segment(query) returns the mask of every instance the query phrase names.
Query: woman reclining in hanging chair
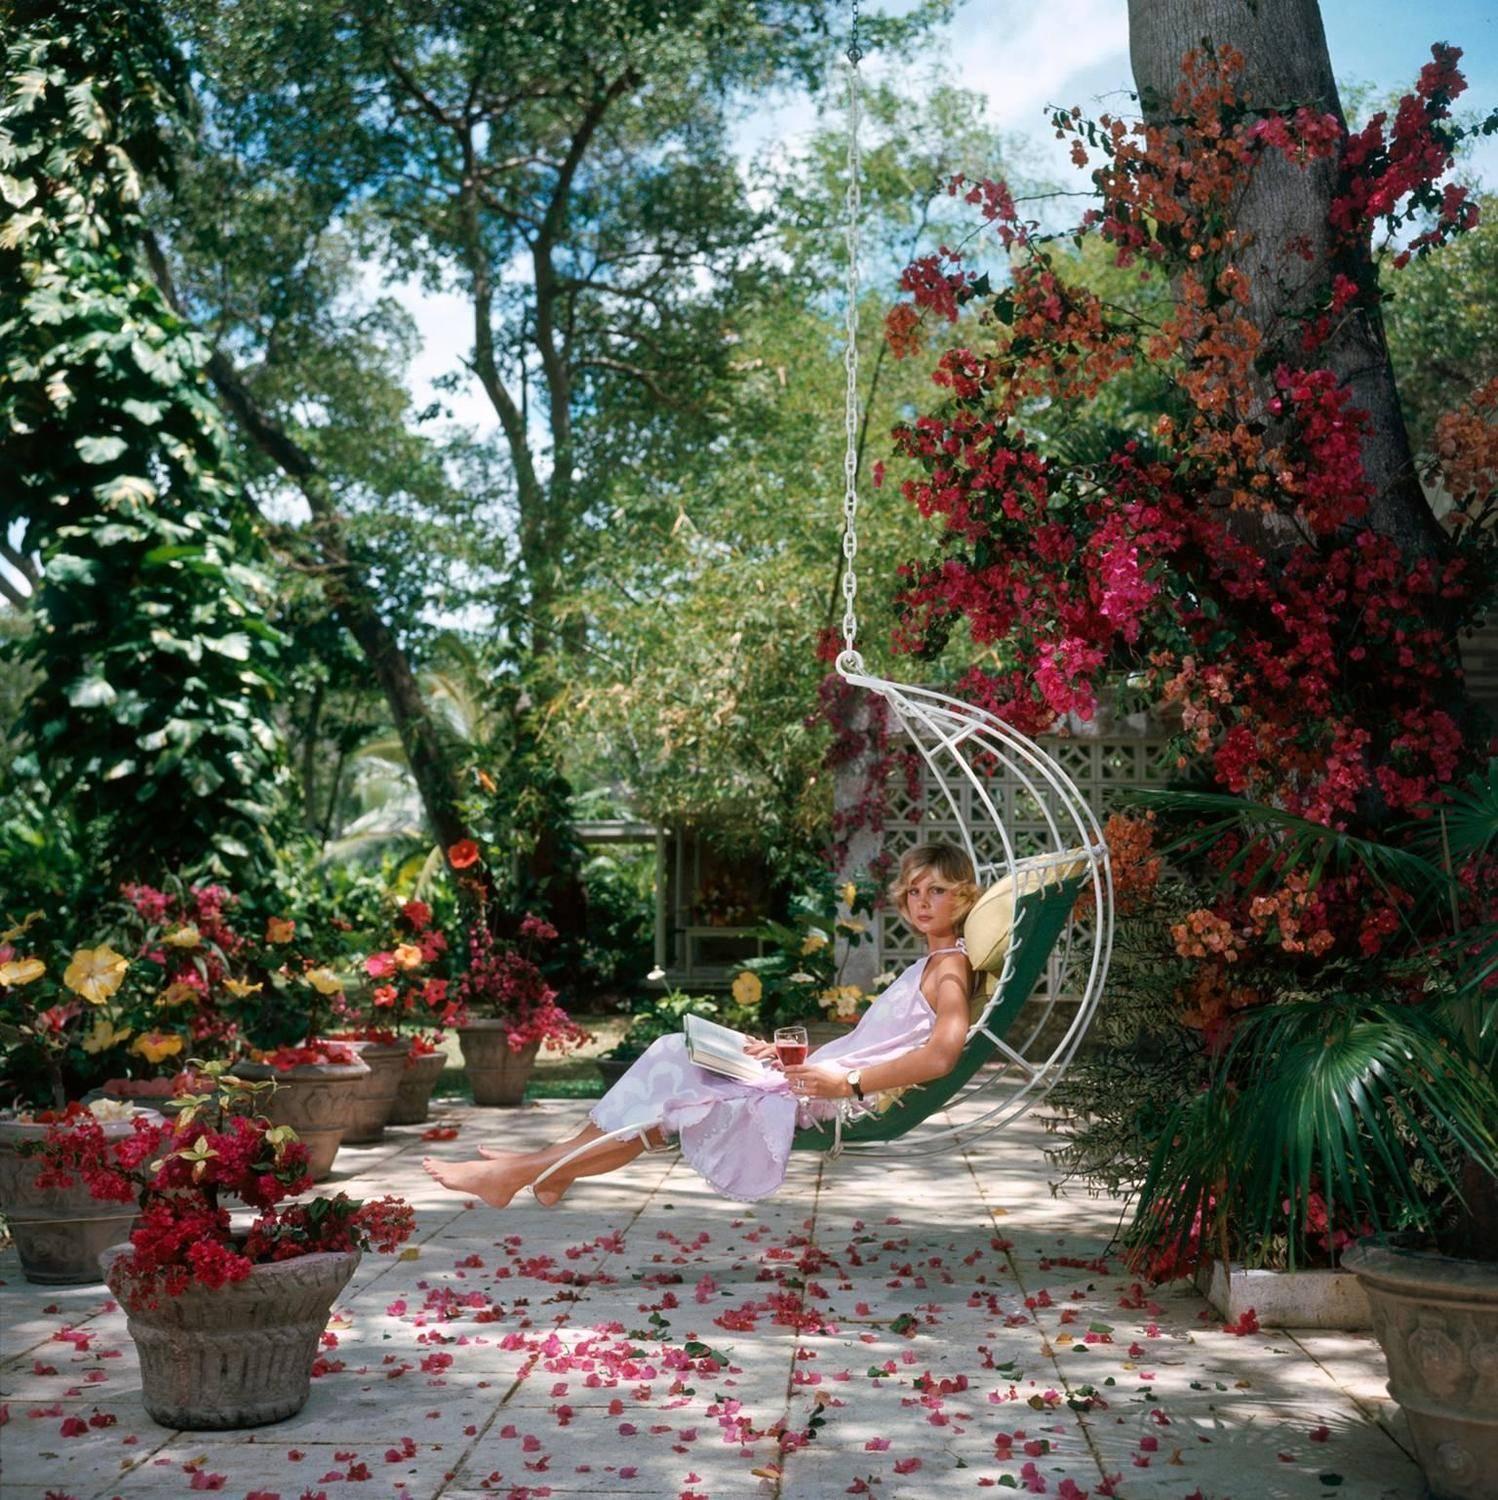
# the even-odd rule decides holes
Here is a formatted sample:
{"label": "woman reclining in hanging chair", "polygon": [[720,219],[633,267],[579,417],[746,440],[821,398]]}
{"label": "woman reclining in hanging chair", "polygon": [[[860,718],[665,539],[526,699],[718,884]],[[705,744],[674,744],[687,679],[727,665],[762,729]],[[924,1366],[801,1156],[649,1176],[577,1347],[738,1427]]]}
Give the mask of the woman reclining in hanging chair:
{"label": "woman reclining in hanging chair", "polygon": [[[482,1151],[484,1159],[450,1164],[425,1157],[423,1165],[442,1185],[503,1208],[520,1189],[533,1185],[536,1199],[553,1206],[577,1177],[607,1173],[622,1167],[644,1150],[680,1149],[686,1160],[717,1191],[736,1200],[756,1200],[781,1186],[796,1129],[824,1124],[838,1114],[840,1100],[859,1100],[945,1077],[956,1066],[968,1034],[974,977],[958,934],[979,893],[972,864],[964,852],[949,844],[927,844],[906,853],[890,893],[901,915],[926,944],[927,953],[903,971],[848,1033],[820,1047],[802,1065],[771,1072],[764,1083],[739,1082],[690,1063],[681,1034],[658,1039],[590,1111],[590,1123],[570,1139],[530,1154]],[[753,1056],[774,1061],[773,1044],[752,1039],[744,1049]]]}

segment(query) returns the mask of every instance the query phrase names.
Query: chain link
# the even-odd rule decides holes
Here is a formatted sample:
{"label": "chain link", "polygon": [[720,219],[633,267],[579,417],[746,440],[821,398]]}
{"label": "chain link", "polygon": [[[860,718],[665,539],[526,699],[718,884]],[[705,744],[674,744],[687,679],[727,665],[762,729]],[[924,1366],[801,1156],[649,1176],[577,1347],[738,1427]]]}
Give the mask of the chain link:
{"label": "chain link", "polygon": [[855,606],[857,587],[855,568],[858,541],[856,529],[859,413],[858,382],[858,311],[861,195],[860,190],[861,163],[859,137],[861,101],[858,63],[862,55],[858,41],[858,0],[854,0],[852,38],[848,53],[848,131],[845,235],[848,261],[845,345],[846,392],[845,398],[844,521],[842,548],[845,561],[842,583],[845,606],[843,621],[844,648],[837,661],[840,672],[861,672],[864,665],[856,649],[857,621]]}

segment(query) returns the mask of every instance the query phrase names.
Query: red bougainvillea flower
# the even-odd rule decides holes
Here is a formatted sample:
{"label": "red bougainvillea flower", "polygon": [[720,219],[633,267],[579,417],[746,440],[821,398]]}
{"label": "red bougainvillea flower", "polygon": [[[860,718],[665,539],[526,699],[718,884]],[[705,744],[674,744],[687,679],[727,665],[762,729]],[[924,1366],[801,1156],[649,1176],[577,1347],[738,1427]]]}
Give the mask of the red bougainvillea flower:
{"label": "red bougainvillea flower", "polygon": [[463,839],[449,847],[447,851],[449,862],[454,869],[460,870],[468,868],[477,863],[480,857],[480,852],[476,842],[471,839]]}

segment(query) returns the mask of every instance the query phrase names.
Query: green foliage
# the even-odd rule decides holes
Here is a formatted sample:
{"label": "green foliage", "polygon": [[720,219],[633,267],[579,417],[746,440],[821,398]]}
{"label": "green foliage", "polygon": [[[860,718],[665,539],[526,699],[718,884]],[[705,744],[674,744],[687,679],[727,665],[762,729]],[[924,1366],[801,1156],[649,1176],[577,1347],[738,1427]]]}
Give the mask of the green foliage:
{"label": "green foliage", "polygon": [[1476,228],[1455,238],[1440,254],[1420,257],[1399,271],[1384,271],[1381,287],[1390,298],[1384,313],[1390,355],[1398,378],[1400,395],[1417,453],[1431,454],[1435,420],[1467,400],[1498,373],[1498,194],[1475,195],[1482,216]]}
{"label": "green foliage", "polygon": [[605,1055],[614,1060],[631,1061],[644,1053],[651,1044],[662,1037],[681,1033],[686,1015],[698,1015],[738,1029],[745,1029],[753,1025],[752,1012],[723,997],[694,996],[673,989],[660,996],[647,996],[636,1002],[632,1009],[633,1018],[623,1038]]}
{"label": "green foliage", "polygon": [[653,848],[646,852],[629,855],[611,852],[595,854],[582,868],[589,917],[581,968],[586,979],[603,990],[626,990],[639,985],[654,962],[655,882],[656,872]]}
{"label": "green foliage", "polygon": [[838,886],[825,873],[814,885],[793,897],[786,921],[765,923],[755,931],[768,950],[743,964],[741,969],[758,981],[762,991],[756,1003],[761,1033],[769,1037],[777,1027],[812,1020],[856,1021],[872,998],[856,986],[842,984],[842,971],[849,953],[869,939],[868,924],[882,889],[868,878]]}
{"label": "green foliage", "polygon": [[36,673],[21,717],[28,747],[13,769],[34,782],[48,815],[107,827],[107,870],[114,875],[147,875],[186,864],[242,873],[268,857],[277,817],[278,753],[268,711],[275,689],[279,637],[263,618],[268,587],[230,475],[223,429],[207,392],[203,340],[171,313],[138,262],[142,181],[169,161],[168,129],[180,103],[180,69],[152,6],[25,5],[6,52],[0,119],[0,178],[11,210],[0,233],[0,462],[12,477],[9,499],[46,571],[33,601],[33,627],[12,646]]}
{"label": "green foliage", "polygon": [[1071,1120],[1065,1144],[1047,1153],[1068,1177],[1079,1176],[1103,1184],[1112,1195],[1128,1195],[1138,1189],[1172,1113],[1181,1100],[1195,1096],[1205,1083],[1211,1067],[1202,1051],[1199,1034],[1181,1023],[1179,995],[1191,976],[1194,964],[1175,955],[1170,929],[1202,904],[1200,891],[1179,877],[1162,880],[1148,905],[1117,923],[1107,985],[1087,1038],[1087,1044],[1049,1097]]}

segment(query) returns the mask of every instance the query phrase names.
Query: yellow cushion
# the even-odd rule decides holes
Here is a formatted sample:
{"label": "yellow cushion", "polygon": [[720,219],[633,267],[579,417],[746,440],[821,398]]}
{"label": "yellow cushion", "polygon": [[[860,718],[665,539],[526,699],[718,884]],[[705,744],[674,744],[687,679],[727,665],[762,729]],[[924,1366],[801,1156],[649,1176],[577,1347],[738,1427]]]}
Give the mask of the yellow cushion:
{"label": "yellow cushion", "polygon": [[981,894],[963,922],[963,937],[969,961],[976,973],[990,977],[978,986],[977,999],[991,992],[993,979],[1002,973],[1012,937],[1018,895],[1034,895],[1045,887],[1080,875],[1089,864],[1086,850],[1074,849],[1061,853],[1036,856],[1016,861],[1015,867]]}
{"label": "yellow cushion", "polygon": [[1002,968],[1011,938],[1015,911],[1015,885],[1017,872],[1012,871],[981,894],[965,918],[963,925],[963,937],[969,961],[975,971],[997,974]]}

